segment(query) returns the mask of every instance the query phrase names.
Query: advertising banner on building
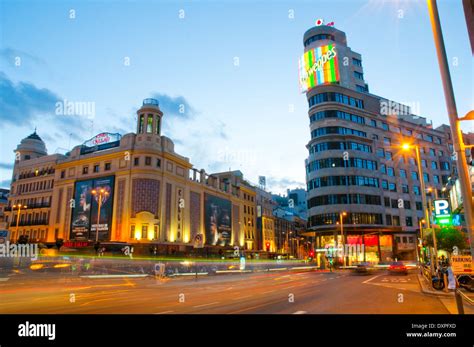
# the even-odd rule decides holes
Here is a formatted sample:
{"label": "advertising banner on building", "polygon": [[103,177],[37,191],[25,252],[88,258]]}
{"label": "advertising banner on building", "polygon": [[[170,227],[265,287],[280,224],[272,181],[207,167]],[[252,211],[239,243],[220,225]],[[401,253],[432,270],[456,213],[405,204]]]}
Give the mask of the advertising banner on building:
{"label": "advertising banner on building", "polygon": [[[102,188],[107,194],[102,195],[100,211],[99,226],[98,228],[99,232],[99,240],[102,241],[110,239],[110,234],[112,222],[112,216],[113,208],[112,204],[113,200],[114,176],[107,177],[94,180],[93,187],[98,193]],[[96,236],[99,200],[99,194],[92,195],[92,200],[91,217],[92,221],[91,226],[90,238],[95,240]]]}
{"label": "advertising banner on building", "polygon": [[103,178],[76,182],[75,187],[74,201],[72,214],[70,239],[75,240],[95,240],[97,227],[99,194],[93,195],[91,191],[95,189],[98,193],[102,188],[107,194],[102,194],[99,224],[99,240],[109,240],[111,227],[113,206],[112,207],[114,183],[114,176],[110,176]]}
{"label": "advertising banner on building", "polygon": [[213,245],[225,246],[230,244],[232,234],[231,219],[231,209],[232,205],[229,200],[217,197],[209,194],[205,194],[205,207],[204,205],[205,221],[206,244]]}
{"label": "advertising banner on building", "polygon": [[75,189],[73,209],[72,213],[71,232],[71,239],[89,239],[90,226],[91,200],[92,180],[88,180],[86,181],[76,182]]}
{"label": "advertising banner on building", "polygon": [[324,46],[319,47],[309,50],[303,54],[299,61],[299,81],[301,92],[303,93],[318,85],[332,83],[339,81],[339,75],[338,56],[334,44],[329,44]]}

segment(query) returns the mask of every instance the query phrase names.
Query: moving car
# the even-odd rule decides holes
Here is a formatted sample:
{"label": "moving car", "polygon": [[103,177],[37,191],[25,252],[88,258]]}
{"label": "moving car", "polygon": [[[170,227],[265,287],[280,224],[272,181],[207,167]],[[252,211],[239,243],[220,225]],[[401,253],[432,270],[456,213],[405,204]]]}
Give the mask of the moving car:
{"label": "moving car", "polygon": [[398,261],[390,264],[390,265],[388,268],[389,273],[392,274],[397,274],[406,275],[408,274],[408,270],[406,265],[402,262]]}
{"label": "moving car", "polygon": [[370,263],[366,262],[362,262],[358,264],[357,264],[355,268],[353,270],[354,273],[359,274],[369,274],[370,270]]}

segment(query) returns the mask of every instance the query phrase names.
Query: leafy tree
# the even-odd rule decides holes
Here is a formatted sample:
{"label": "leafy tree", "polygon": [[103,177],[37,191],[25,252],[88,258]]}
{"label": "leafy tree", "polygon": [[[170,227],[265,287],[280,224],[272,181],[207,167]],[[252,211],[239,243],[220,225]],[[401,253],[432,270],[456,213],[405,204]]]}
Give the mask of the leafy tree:
{"label": "leafy tree", "polygon": [[[448,252],[452,252],[454,246],[458,247],[459,251],[460,250],[468,248],[468,244],[466,239],[466,235],[461,231],[451,226],[446,226],[439,229],[435,229],[436,235],[437,246],[438,250],[444,250]],[[428,246],[433,247],[433,236],[431,232],[424,236],[424,240]]]}

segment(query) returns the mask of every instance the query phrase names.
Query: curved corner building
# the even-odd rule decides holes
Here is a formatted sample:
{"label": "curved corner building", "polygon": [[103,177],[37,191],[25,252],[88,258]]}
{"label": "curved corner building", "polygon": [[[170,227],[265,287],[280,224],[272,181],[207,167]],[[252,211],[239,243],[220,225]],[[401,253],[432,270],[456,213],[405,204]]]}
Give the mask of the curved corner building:
{"label": "curved corner building", "polygon": [[[401,152],[401,144],[406,142],[415,143],[420,147],[425,184],[441,194],[442,183],[446,183],[451,173],[449,127],[444,125],[434,130],[424,117],[412,115],[410,107],[370,94],[364,79],[361,55],[348,48],[345,33],[331,26],[321,25],[309,29],[304,35],[304,53],[299,62],[299,73],[300,87],[307,95],[311,137],[307,145],[309,155],[306,161],[306,175],[308,195],[308,227],[316,241],[316,248],[320,249],[334,244],[334,238],[338,237],[338,242],[350,245],[365,244],[365,253],[352,257],[350,261],[386,261],[396,259],[415,260],[417,252],[417,235],[419,223],[423,217],[417,164],[414,152]],[[341,236],[341,215],[343,223],[343,232]]]}

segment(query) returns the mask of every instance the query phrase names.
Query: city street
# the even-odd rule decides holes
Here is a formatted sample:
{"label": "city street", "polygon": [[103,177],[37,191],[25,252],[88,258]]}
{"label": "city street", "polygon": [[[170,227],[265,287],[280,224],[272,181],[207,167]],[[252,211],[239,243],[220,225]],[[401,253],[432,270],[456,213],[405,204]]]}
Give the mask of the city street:
{"label": "city street", "polygon": [[16,275],[0,280],[0,313],[97,313],[172,314],[310,314],[340,313],[359,314],[452,314],[454,299],[444,298],[422,294],[415,271],[406,276],[389,275],[384,270],[368,275],[356,275],[346,271],[330,272],[290,272],[242,274],[186,278],[157,280],[151,277],[144,278],[104,279],[63,278],[54,274],[46,274],[40,277],[32,278],[28,276]]}

